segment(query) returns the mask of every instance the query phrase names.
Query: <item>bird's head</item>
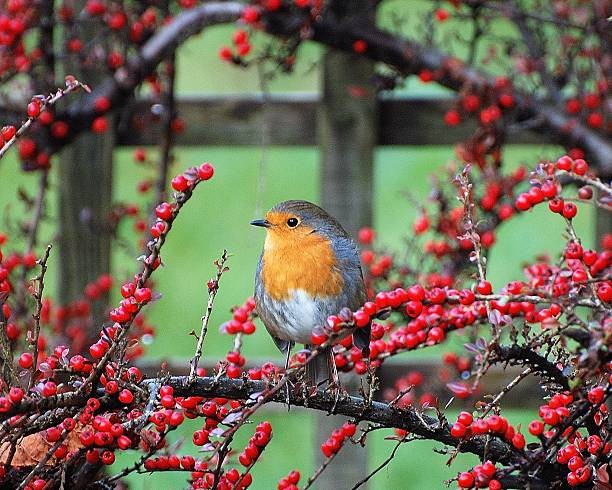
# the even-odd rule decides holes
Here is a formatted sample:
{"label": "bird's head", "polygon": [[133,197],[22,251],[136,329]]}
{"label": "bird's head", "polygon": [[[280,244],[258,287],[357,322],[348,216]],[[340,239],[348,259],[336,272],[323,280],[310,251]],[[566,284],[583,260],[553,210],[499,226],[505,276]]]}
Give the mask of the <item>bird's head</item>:
{"label": "bird's head", "polygon": [[292,200],[282,202],[276,205],[266,214],[264,219],[251,221],[250,225],[265,227],[267,232],[265,248],[275,248],[283,246],[305,246],[308,242],[323,238],[332,239],[336,236],[348,236],[340,224],[323,209],[307,201]]}

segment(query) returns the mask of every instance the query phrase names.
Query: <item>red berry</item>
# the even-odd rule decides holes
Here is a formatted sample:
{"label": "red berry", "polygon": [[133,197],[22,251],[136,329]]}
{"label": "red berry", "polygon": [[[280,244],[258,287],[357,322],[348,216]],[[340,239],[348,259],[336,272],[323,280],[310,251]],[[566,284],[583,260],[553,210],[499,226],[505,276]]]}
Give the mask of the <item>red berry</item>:
{"label": "red berry", "polygon": [[573,98],[574,99],[569,99],[566,103],[566,111],[571,114],[575,114],[581,111],[581,103],[579,99]]}
{"label": "red berry", "polygon": [[466,427],[471,425],[473,421],[473,417],[471,413],[464,411],[462,411],[458,416],[457,422],[460,423]]}
{"label": "red berry", "polygon": [[564,204],[565,204],[562,198],[555,198],[550,200],[548,204],[551,211],[555,213],[559,213],[559,214],[563,212]]}
{"label": "red berry", "polygon": [[26,160],[30,159],[34,157],[37,151],[37,145],[32,139],[28,138],[22,138],[18,145],[18,151],[19,155],[22,160]]}
{"label": "red berry", "polygon": [[512,439],[512,445],[516,448],[520,450],[524,448],[525,444],[525,440],[524,436],[520,433],[516,433]]}
{"label": "red berry", "polygon": [[29,103],[27,107],[27,111],[28,117],[32,118],[36,118],[40,114],[40,110],[41,106],[40,101],[36,99],[34,99]]}
{"label": "red berry", "polygon": [[369,227],[364,227],[359,230],[358,234],[358,238],[359,242],[365,245],[371,244],[373,241],[375,237],[375,233],[373,229]]}
{"label": "red berry", "polygon": [[450,110],[445,113],[444,118],[444,122],[449,126],[457,126],[461,121],[461,117],[458,111],[454,110]]}
{"label": "red berry", "polygon": [[570,156],[566,155],[564,155],[557,160],[556,165],[557,169],[566,171],[570,171],[573,165],[573,160]]}
{"label": "red berry", "polygon": [[557,194],[557,185],[552,182],[548,181],[543,183],[540,189],[545,198],[550,199],[554,198]]}
{"label": "red berry", "polygon": [[190,185],[190,183],[188,179],[183,175],[179,175],[172,179],[172,180],[171,184],[173,188],[174,189],[179,192],[182,192],[186,190]]}
{"label": "red berry", "polygon": [[344,436],[347,437],[353,437],[356,431],[356,424],[346,422],[342,427],[342,431]]}
{"label": "red berry", "polygon": [[563,207],[562,215],[567,219],[571,219],[576,216],[577,212],[577,208],[575,204],[571,202],[566,202]]}
{"label": "red berry", "polygon": [[126,404],[126,405],[132,403],[134,397],[132,393],[129,389],[123,389],[120,393],[118,398],[121,403]]}
{"label": "red berry", "polygon": [[115,461],[115,456],[114,452],[109,450],[106,450],[102,452],[101,457],[101,461],[102,461],[104,465],[112,465]]}
{"label": "red berry", "polygon": [[574,172],[579,175],[585,175],[587,172],[589,168],[588,163],[583,159],[580,158],[575,160],[574,165]]}
{"label": "red berry", "polygon": [[449,12],[445,9],[441,8],[438,8],[435,12],[436,19],[440,22],[443,22],[447,20],[449,16]]}
{"label": "red berry", "polygon": [[18,361],[19,365],[24,369],[28,369],[32,366],[33,362],[33,357],[31,353],[27,352],[21,354]]}
{"label": "red berry", "polygon": [[589,401],[594,405],[596,405],[601,404],[604,398],[605,392],[604,388],[601,386],[596,386],[590,390],[587,396]]}
{"label": "red berry", "polygon": [[214,168],[211,163],[205,162],[198,167],[198,177],[202,180],[208,180],[213,177],[214,172]]}
{"label": "red berry", "polygon": [[219,53],[219,58],[224,61],[231,61],[233,58],[233,54],[231,48],[227,46],[224,46],[220,48]]}
{"label": "red berry", "polygon": [[608,283],[603,283],[598,286],[597,290],[597,294],[600,300],[604,302],[608,303],[612,302],[612,286]]}
{"label": "red berry", "polygon": [[57,442],[60,438],[62,434],[62,432],[60,428],[56,427],[52,427],[48,429],[47,430],[45,435],[47,442],[53,443]]}
{"label": "red berry", "polygon": [[514,106],[514,99],[513,95],[508,93],[501,94],[498,101],[500,106],[504,108],[510,108]]}
{"label": "red berry", "polygon": [[523,211],[529,210],[531,207],[531,201],[528,194],[526,193],[522,193],[516,198],[515,202],[515,206],[518,210]]}
{"label": "red berry", "polygon": [[458,480],[458,485],[462,488],[472,488],[474,485],[475,480],[473,475],[468,472],[464,472],[459,475]]}
{"label": "red berry", "polygon": [[109,97],[101,96],[94,101],[94,109],[98,112],[102,113],[106,112],[110,109],[111,105],[110,100],[107,98]]}
{"label": "red berry", "polygon": [[139,288],[134,292],[134,296],[135,300],[139,303],[146,303],[150,301],[152,297],[152,293],[150,288]]}
{"label": "red berry", "polygon": [[55,395],[57,391],[57,387],[55,383],[52,381],[47,381],[43,386],[43,388],[42,393],[44,397],[47,397]]}
{"label": "red berry", "polygon": [[603,125],[604,119],[602,114],[598,112],[591,112],[587,117],[587,124],[591,127],[596,129],[602,127]]}
{"label": "red berry", "polygon": [[353,51],[358,54],[362,54],[366,52],[368,47],[367,43],[363,40],[355,40],[353,44]]}
{"label": "red berry", "polygon": [[587,200],[591,199],[593,195],[593,191],[591,187],[589,186],[582,186],[578,191],[578,197],[581,199]]}
{"label": "red berry", "polygon": [[11,125],[7,125],[9,126],[4,126],[0,131],[2,138],[5,142],[7,142],[11,139],[12,139],[16,132],[16,128]]}
{"label": "red berry", "polygon": [[245,23],[250,24],[257,22],[259,19],[259,12],[257,8],[250,6],[248,6],[244,8],[242,15],[242,19],[243,19]]}
{"label": "red berry", "polygon": [[360,309],[353,314],[353,319],[355,323],[355,324],[358,328],[362,328],[368,325],[370,321],[370,316],[364,311]]}
{"label": "red berry", "polygon": [[192,439],[194,444],[198,446],[202,446],[208,442],[209,440],[209,435],[208,431],[204,430],[199,430],[195,432],[194,431]]}
{"label": "red berry", "polygon": [[108,128],[108,122],[106,118],[104,117],[96,117],[92,123],[92,124],[91,128],[94,133],[100,134],[105,132]]}
{"label": "red berry", "polygon": [[465,111],[469,112],[473,112],[477,110],[480,106],[480,98],[476,95],[472,94],[468,94],[463,98],[462,102],[462,106]]}
{"label": "red berry", "polygon": [[576,471],[578,469],[583,467],[584,463],[583,459],[579,456],[574,456],[572,457],[571,457],[567,464],[568,468],[572,471]]}
{"label": "red berry", "polygon": [[18,387],[11,387],[10,391],[9,392],[9,397],[11,401],[11,402],[16,403],[20,402],[23,398],[25,394],[24,390],[22,388]]}
{"label": "red berry", "polygon": [[450,432],[453,437],[458,438],[463,438],[467,432],[467,427],[464,425],[458,422],[456,422],[451,428]]}
{"label": "red berry", "polygon": [[488,281],[481,281],[476,285],[476,290],[479,294],[484,295],[488,295],[492,293],[492,286],[490,282]]}
{"label": "red berry", "polygon": [[528,429],[531,435],[538,436],[542,434],[544,430],[544,425],[541,421],[535,420],[529,424],[529,425]]}
{"label": "red berry", "polygon": [[64,121],[55,121],[51,126],[51,134],[54,138],[59,139],[63,139],[67,136],[69,129],[68,124]]}

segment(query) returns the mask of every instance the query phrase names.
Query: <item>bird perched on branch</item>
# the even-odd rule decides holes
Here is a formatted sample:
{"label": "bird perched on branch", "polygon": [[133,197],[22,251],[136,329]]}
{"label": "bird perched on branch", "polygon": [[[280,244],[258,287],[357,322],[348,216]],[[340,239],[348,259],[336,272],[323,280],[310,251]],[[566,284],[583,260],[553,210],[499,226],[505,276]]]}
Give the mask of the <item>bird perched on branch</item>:
{"label": "bird perched on branch", "polygon": [[[251,221],[252,225],[266,228],[266,235],[255,278],[255,300],[258,314],[278,348],[286,355],[286,367],[288,367],[290,352],[296,342],[310,346],[313,329],[318,326],[323,326],[330,315],[337,314],[342,308],[347,307],[354,311],[366,301],[366,294],[357,246],[337,220],[321,208],[307,201],[292,200],[279,203],[266,214],[265,219]],[[314,359],[306,366],[307,382],[312,386],[321,381],[326,368],[328,383],[338,386],[338,378],[332,350],[328,347],[327,352]],[[353,331],[355,346],[363,349],[368,347],[370,338],[370,326]]]}

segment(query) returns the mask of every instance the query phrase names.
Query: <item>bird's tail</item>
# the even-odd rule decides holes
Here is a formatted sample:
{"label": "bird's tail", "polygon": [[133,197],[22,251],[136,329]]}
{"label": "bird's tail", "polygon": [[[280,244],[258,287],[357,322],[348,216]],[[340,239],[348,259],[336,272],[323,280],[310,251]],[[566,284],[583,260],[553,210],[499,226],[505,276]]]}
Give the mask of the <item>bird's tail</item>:
{"label": "bird's tail", "polygon": [[306,382],[308,386],[316,387],[330,380],[330,375],[332,367],[330,363],[333,362],[333,354],[330,347],[328,348],[319,355],[306,364]]}

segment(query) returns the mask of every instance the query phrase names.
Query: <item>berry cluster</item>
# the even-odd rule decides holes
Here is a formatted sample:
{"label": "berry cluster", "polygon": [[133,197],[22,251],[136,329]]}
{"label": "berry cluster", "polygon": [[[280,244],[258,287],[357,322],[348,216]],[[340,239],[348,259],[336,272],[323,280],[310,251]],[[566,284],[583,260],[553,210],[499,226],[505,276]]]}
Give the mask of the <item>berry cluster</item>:
{"label": "berry cluster", "polygon": [[341,428],[334,430],[329,438],[321,444],[321,451],[328,459],[338,453],[346,441],[355,435],[356,429],[356,424],[347,421]]}
{"label": "berry cluster", "polygon": [[[458,126],[466,116],[477,115],[480,123],[484,126],[493,125],[499,121],[505,111],[511,110],[515,105],[515,98],[513,94],[512,82],[507,77],[497,77],[492,87],[489,88],[481,93],[467,93],[460,98],[456,107],[446,112],[444,116],[444,122],[450,126]],[[438,75],[434,73],[430,72],[425,73],[421,72],[421,80],[427,82],[435,80]]]}
{"label": "berry cluster", "polygon": [[277,490],[298,490],[298,485],[301,475],[297,470],[293,470],[285,477],[278,481]]}
{"label": "berry cluster", "polygon": [[[588,163],[583,159],[579,158],[575,160],[568,155],[564,155],[558,159],[555,164],[549,163],[540,166],[532,182],[532,187],[528,192],[522,193],[516,198],[515,205],[518,210],[525,211],[547,200],[549,208],[553,213],[557,213],[570,220],[576,216],[578,209],[574,202],[566,201],[558,194],[561,187],[558,177],[559,174],[568,174],[578,179],[583,179],[597,183],[597,180],[586,177],[589,171]],[[593,197],[593,188],[586,184],[578,190],[578,199],[587,201]]]}
{"label": "berry cluster", "polygon": [[490,490],[499,490],[503,488],[501,482],[495,478],[497,470],[495,464],[488,460],[483,463],[476,466],[469,472],[463,472],[459,474],[457,481],[459,488],[487,488]]}
{"label": "berry cluster", "polygon": [[508,442],[517,450],[522,450],[525,446],[525,437],[512,426],[505,417],[497,415],[492,415],[486,418],[474,419],[471,413],[465,411],[460,413],[456,421],[452,426],[450,430],[452,436],[461,439],[468,439],[475,436],[485,435],[489,434],[493,436],[498,437]]}

